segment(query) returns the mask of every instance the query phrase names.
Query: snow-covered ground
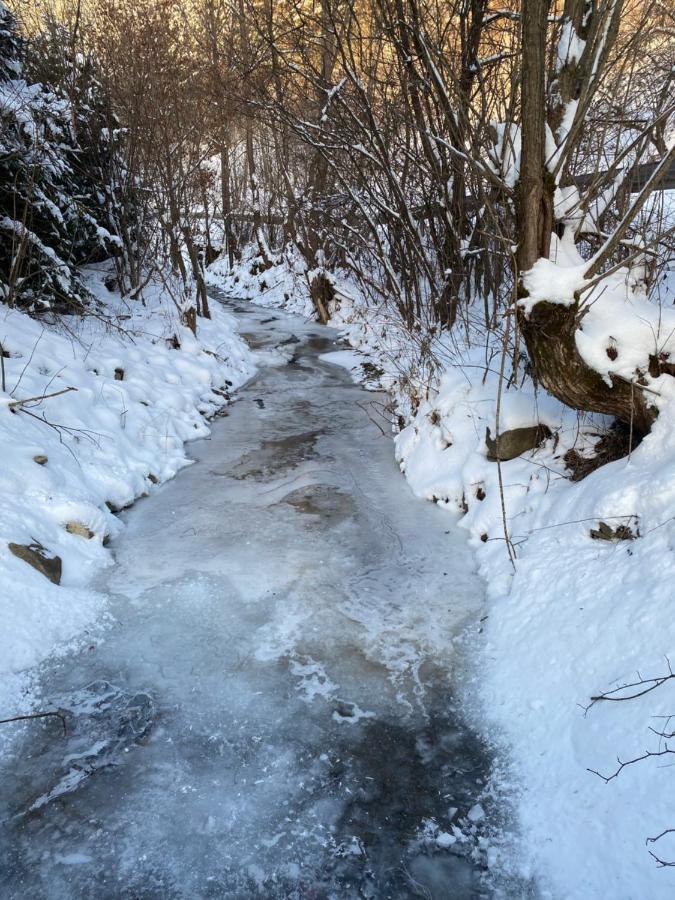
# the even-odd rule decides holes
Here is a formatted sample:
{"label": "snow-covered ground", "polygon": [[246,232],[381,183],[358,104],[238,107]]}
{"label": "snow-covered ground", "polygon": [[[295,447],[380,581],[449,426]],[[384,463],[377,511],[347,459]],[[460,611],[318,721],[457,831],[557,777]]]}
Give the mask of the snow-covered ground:
{"label": "snow-covered ground", "polygon": [[[339,302],[332,319],[355,348],[342,358],[357,378],[373,381],[390,391],[403,428],[396,438],[396,455],[414,493],[447,509],[466,528],[488,590],[487,645],[477,665],[485,729],[500,742],[518,800],[520,836],[513,849],[513,869],[536,877],[542,896],[572,900],[670,898],[675,892],[673,869],[660,867],[649,851],[665,861],[675,861],[673,834],[645,843],[675,825],[669,753],[634,764],[606,783],[597,773],[610,777],[625,760],[669,750],[669,742],[656,732],[669,733],[675,708],[675,678],[632,701],[591,703],[591,697],[642,678],[666,677],[675,658],[671,605],[675,568],[675,439],[672,378],[644,376],[650,390],[659,394],[660,416],[651,433],[629,457],[606,465],[577,483],[571,481],[562,456],[572,448],[587,454],[595,432],[609,422],[577,416],[547,395],[525,387],[502,390],[499,432],[543,422],[553,435],[538,449],[501,464],[504,511],[497,464],[486,457],[486,427],[495,435],[500,359],[480,347],[468,351],[436,342],[436,367],[419,368],[420,357],[386,310],[366,308],[353,287],[338,283]],[[598,287],[578,348],[590,364],[631,377],[650,353],[672,351],[673,317],[665,299],[661,308],[648,305],[635,281],[621,273]],[[261,304],[277,307],[292,303],[311,314],[305,278],[284,264],[264,273],[265,287],[242,267],[234,284],[215,268],[212,279]],[[569,251],[536,272],[529,284],[533,295],[558,283],[561,302],[569,302],[571,284],[579,281],[578,260]],[[613,530],[624,525],[636,539],[607,541],[591,537],[602,521]],[[516,553],[513,566],[506,549],[504,520]],[[410,394],[423,398],[418,408],[411,408]]]}
{"label": "snow-covered ground", "polygon": [[[401,778],[435,733],[433,752],[406,784],[405,798],[435,790],[429,766],[448,776],[443,754],[457,740],[461,758],[478,766],[480,786],[462,794],[460,824],[450,810],[416,808],[414,871],[407,874],[425,884],[472,883],[473,871],[440,851],[466,847],[511,881],[511,896],[524,896],[533,877],[541,897],[628,900],[673,896],[672,868],[657,865],[675,859],[670,833],[671,816],[668,739],[675,705],[669,588],[675,576],[675,443],[670,376],[647,377],[661,410],[652,432],[632,454],[573,483],[562,458],[570,448],[586,454],[601,420],[580,418],[525,382],[502,390],[499,431],[543,422],[553,435],[537,449],[498,465],[487,458],[486,429],[496,432],[500,357],[436,342],[430,362],[407,339],[389,312],[365,307],[352,285],[340,283],[332,321],[350,340],[351,350],[338,349],[312,325],[301,333],[321,363],[296,358],[295,325],[269,324],[288,333],[250,351],[236,334],[236,319],[217,305],[195,341],[153,292],[144,307],[124,308],[92,272],[92,285],[107,307],[106,322],[90,318],[47,329],[18,312],[6,311],[2,325],[5,374],[0,571],[6,651],[1,660],[0,699],[8,716],[41,699],[61,705],[90,725],[74,735],[68,759],[85,752],[77,783],[130,748],[105,736],[110,719],[140,709],[133,746],[152,730],[155,788],[145,784],[142,803],[159,803],[167,822],[192,793],[191,833],[206,835],[184,849],[183,863],[196,879],[210,875],[195,862],[206,846],[220,853],[225,808],[239,810],[227,826],[234,855],[216,876],[229,885],[239,869],[251,891],[295,883],[309,861],[347,859],[339,878],[362,879],[363,808],[351,806],[331,788],[341,754],[361,760],[341,783],[352,792],[375,779],[386,816],[393,815],[386,771],[369,751],[375,734],[392,757]],[[578,346],[590,363],[625,376],[652,350],[672,352],[671,311],[646,307],[637,286],[619,275],[600,292]],[[138,861],[123,833],[130,821],[135,841],[149,823],[131,814],[144,765],[127,770],[110,829],[81,842],[62,837],[44,872],[65,885],[59,866],[107,864],[129,885],[150,878],[159,892],[181,881],[177,870],[158,862],[185,832],[150,831],[147,859]],[[251,762],[252,788],[218,795],[216,814],[204,798],[216,772],[188,735],[186,681],[196,673],[218,702],[193,708],[202,744],[220,733],[236,781],[259,737],[273,749]],[[267,307],[312,314],[305,278],[285,263],[254,278],[242,266],[232,279],[213,266],[210,281]],[[242,408],[233,407],[228,438],[198,446],[198,466],[174,483],[175,497],[167,507],[160,484],[186,465],[185,441],[209,434],[206,419],[226,398],[212,389],[242,384],[257,363],[271,372]],[[324,380],[335,363],[370,388],[386,387],[394,404],[383,417],[380,396],[353,402],[369,431],[357,429]],[[49,733],[31,783],[50,761],[62,775],[33,797],[17,763],[17,791],[9,803],[46,805],[70,787],[71,764],[57,760]],[[465,529],[489,593],[482,641],[469,664],[461,632],[484,613],[453,518]],[[8,552],[8,542],[39,544],[63,560],[62,584],[56,586]],[[308,706],[311,731],[336,723],[328,776],[313,765],[318,740],[299,739],[291,726]],[[398,423],[395,454],[413,492],[436,506],[405,502],[385,466],[387,415]],[[590,699],[639,678],[655,689],[624,703]],[[493,790],[501,804],[516,796],[518,832],[506,830],[498,840]],[[14,876],[22,879],[34,863],[30,827],[15,844]],[[113,511],[146,492],[152,496],[129,520],[127,536]],[[571,257],[566,272],[540,268],[529,287],[576,278]],[[51,662],[32,686],[26,673],[46,656],[85,646],[73,657]],[[121,569],[112,579],[99,574],[112,561],[102,539],[116,536]],[[106,793],[87,784],[78,814],[88,816]],[[195,626],[208,653],[203,664],[183,644]],[[177,766],[159,773],[177,730],[183,736]],[[630,540],[594,540],[600,525],[623,527]],[[155,728],[157,703],[177,713],[166,733]],[[297,827],[288,831],[273,811],[287,803]],[[358,741],[337,739],[343,726],[364,729]],[[403,731],[389,728],[404,708],[411,716]],[[102,723],[86,718],[104,694]],[[353,498],[359,499],[358,534],[341,538],[354,527]],[[237,688],[219,698],[223,673]],[[273,764],[282,774],[260,795]],[[620,763],[647,753],[662,754],[622,768]],[[65,823],[49,812],[46,834]],[[221,596],[226,596],[228,632],[223,632]],[[506,549],[505,526],[516,555],[513,566]],[[451,575],[453,603],[441,610]],[[238,718],[222,731],[233,704]],[[638,330],[619,328],[630,314]],[[189,758],[206,767],[198,779]],[[289,719],[273,713],[289,704]],[[484,810],[489,822],[475,833]],[[148,642],[135,637],[148,625]]]}
{"label": "snow-covered ground", "polygon": [[[6,787],[0,803],[0,841],[4,848],[2,897],[84,898],[313,897],[331,900],[416,896],[458,900],[503,896],[485,870],[499,878],[505,859],[493,834],[507,817],[503,799],[494,787],[492,749],[467,722],[465,673],[473,651],[464,634],[466,623],[479,621],[484,609],[483,590],[463,535],[441,508],[419,502],[399,476],[381,414],[382,394],[367,395],[330,361],[336,334],[302,319],[249,306],[235,309],[261,366],[205,440],[190,447],[196,464],[122,516],[127,528],[112,543],[118,565],[102,572],[95,586],[110,598],[110,624],[76,652],[43,665],[37,687],[43,707],[65,709],[69,731],[64,738],[58,722],[26,724],[0,774]],[[498,882],[511,898],[529,896],[526,883]]]}
{"label": "snow-covered ground", "polygon": [[[240,384],[254,372],[253,356],[236,332],[235,319],[216,304],[211,321],[200,321],[198,339],[179,324],[174,304],[157,288],[146,289],[144,302],[125,304],[102,284],[107,271],[100,269],[88,273],[89,286],[102,303],[98,315],[67,318],[54,327],[5,307],[0,318],[0,340],[3,350],[3,389],[0,395],[0,443],[3,451],[0,472],[0,629],[3,647],[0,656],[0,718],[23,712],[30,699],[21,697],[31,682],[26,672],[55,650],[65,652],[68,642],[101,619],[107,599],[91,586],[93,576],[113,560],[103,543],[123,530],[119,518],[110,510],[125,507],[141,495],[150,494],[190,462],[184,443],[209,434],[207,418],[226,402],[227,390]],[[62,559],[61,585],[53,583],[9,550],[9,544],[41,545],[45,555]],[[2,739],[12,730],[3,726]]]}

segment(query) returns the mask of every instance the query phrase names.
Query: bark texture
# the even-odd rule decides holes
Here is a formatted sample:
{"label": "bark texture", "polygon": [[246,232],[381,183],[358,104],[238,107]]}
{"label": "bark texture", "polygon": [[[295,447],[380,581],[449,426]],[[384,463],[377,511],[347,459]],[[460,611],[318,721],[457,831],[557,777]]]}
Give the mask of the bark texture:
{"label": "bark texture", "polygon": [[312,300],[319,316],[319,319],[322,324],[326,324],[329,319],[329,312],[330,304],[335,298],[335,293],[333,285],[329,279],[322,273],[318,273],[313,278],[310,284],[310,292]]}
{"label": "bark texture", "polygon": [[516,257],[519,274],[528,271],[541,256],[548,258],[552,228],[552,203],[553,187],[552,180],[546,177],[545,167],[546,155],[545,129],[546,117],[546,88],[545,83],[548,0],[524,0],[522,14],[522,37],[523,53],[521,94],[522,146],[519,179],[517,189],[517,220],[518,242]]}
{"label": "bark texture", "polygon": [[575,335],[578,325],[578,306],[568,307],[543,301],[536,304],[529,317],[520,316],[520,323],[530,359],[537,379],[548,391],[567,405],[578,410],[596,412],[614,416],[631,427],[636,437],[648,433],[657,415],[656,408],[648,404],[645,394],[638,383],[633,383],[611,376],[611,386],[594,370],[585,363],[577,349]]}

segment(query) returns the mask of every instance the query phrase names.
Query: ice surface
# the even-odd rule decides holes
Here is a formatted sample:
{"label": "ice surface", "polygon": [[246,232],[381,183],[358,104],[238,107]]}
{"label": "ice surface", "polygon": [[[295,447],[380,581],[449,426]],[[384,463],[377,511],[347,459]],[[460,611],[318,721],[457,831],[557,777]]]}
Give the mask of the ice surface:
{"label": "ice surface", "polygon": [[[78,653],[45,665],[41,682],[42,707],[65,709],[69,733],[63,738],[58,721],[30,722],[3,768],[1,894],[7,898],[393,897],[478,897],[491,895],[467,843],[456,826],[481,799],[490,768],[489,752],[463,721],[455,688],[459,632],[482,613],[483,593],[463,537],[443,510],[415,499],[398,472],[386,428],[378,427],[382,398],[361,392],[344,369],[318,358],[334,348],[335,333],[291,316],[234,306],[262,367],[205,440],[192,446],[196,464],[126,513],[127,529],[113,544],[117,564],[97,587],[110,595],[111,627]],[[433,838],[419,839],[423,822],[433,822]]]}

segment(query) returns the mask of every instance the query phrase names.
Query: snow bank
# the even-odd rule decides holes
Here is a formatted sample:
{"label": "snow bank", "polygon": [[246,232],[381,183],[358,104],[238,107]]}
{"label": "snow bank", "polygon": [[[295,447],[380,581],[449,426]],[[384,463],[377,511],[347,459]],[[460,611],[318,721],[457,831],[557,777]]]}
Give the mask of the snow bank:
{"label": "snow bank", "polygon": [[259,305],[271,308],[283,308],[288,311],[310,318],[315,318],[313,303],[310,298],[307,269],[299,253],[287,252],[280,257],[278,264],[262,272],[259,271],[259,261],[254,249],[250,248],[244,254],[242,260],[238,263],[234,272],[230,271],[227,256],[222,256],[209,266],[206,273],[207,284],[226,291],[229,296],[252,301]]}
{"label": "snow bank", "polygon": [[[668,657],[675,663],[675,637],[671,628],[671,586],[675,581],[675,400],[672,377],[653,378],[648,374],[649,355],[674,353],[675,318],[669,307],[648,302],[635,275],[620,270],[586,295],[589,310],[576,337],[580,354],[597,371],[632,379],[641,371],[661,411],[652,432],[629,457],[602,467],[581,482],[571,482],[563,457],[572,447],[585,456],[609,420],[579,416],[533,386],[520,372],[514,386],[502,387],[500,431],[543,423],[552,436],[536,449],[501,464],[502,492],[496,463],[487,459],[486,428],[495,433],[500,355],[490,357],[484,348],[459,348],[429,332],[413,342],[386,310],[368,307],[348,288],[330,324],[340,326],[354,349],[341,360],[358,377],[359,358],[380,373],[376,381],[394,396],[400,429],[395,442],[397,459],[414,493],[460,516],[488,587],[490,605],[484,654],[476,663],[476,681],[482,709],[477,725],[501,746],[505,781],[518,798],[516,812],[520,833],[497,864],[522,876],[535,875],[543,896],[570,900],[668,898],[673,894],[672,869],[659,867],[649,853],[675,861],[675,841],[668,835],[655,843],[644,843],[674,825],[668,755],[629,766],[607,783],[589,768],[610,777],[623,761],[668,747],[654,731],[672,730],[670,716],[675,714],[675,679],[634,701],[591,703],[591,697],[637,679],[669,674]],[[530,296],[570,304],[585,286],[582,262],[569,245],[554,247],[555,262],[540,262],[529,278]],[[604,541],[591,537],[601,522],[630,529],[635,540]],[[507,530],[515,552],[515,572],[506,549],[502,496]],[[259,302],[252,282],[246,295]]]}
{"label": "snow bank", "polygon": [[577,302],[581,319],[576,335],[576,346],[583,360],[603,376],[610,386],[614,375],[633,383],[638,379],[649,388],[649,396],[658,408],[673,397],[673,378],[666,376],[654,377],[650,375],[650,356],[665,362],[675,361],[675,312],[670,294],[675,291],[675,277],[667,280],[662,303],[653,303],[647,298],[642,281],[643,267],[637,263],[630,270],[622,268],[593,284],[583,277],[588,266],[568,240],[554,241],[553,253],[557,261],[540,259],[523,279],[530,296],[518,303],[528,314],[540,300],[569,306]]}
{"label": "snow bank", "polygon": [[[0,658],[0,714],[17,713],[24,672],[80,634],[100,617],[106,600],[91,587],[92,575],[113,561],[103,542],[123,527],[113,512],[154,489],[189,463],[184,443],[209,434],[208,417],[224,404],[227,388],[240,384],[253,373],[252,355],[235,330],[235,320],[214,302],[211,321],[200,320],[198,338],[180,325],[175,308],[159,289],[148,289],[144,301],[126,305],[102,285],[105,272],[92,270],[88,276],[89,285],[103,304],[101,316],[73,317],[52,326],[5,307],[0,318],[0,339],[4,353],[4,389],[0,394],[0,440],[2,447],[0,545],[0,630],[4,638]],[[54,584],[8,550],[8,544],[38,544],[62,559],[61,585]]]}
{"label": "snow bank", "polygon": [[[629,457],[601,468],[579,483],[570,482],[562,458],[571,447],[583,450],[601,421],[582,420],[547,396],[527,388],[503,392],[501,430],[544,422],[554,434],[541,448],[501,464],[506,525],[516,556],[514,573],[506,549],[497,466],[486,459],[485,427],[494,429],[498,376],[469,355],[464,365],[448,369],[396,441],[397,457],[415,493],[464,512],[461,521],[475,547],[491,604],[480,682],[484,711],[502,741],[520,788],[519,819],[530,862],[546,896],[573,898],[665,898],[673,895],[672,876],[649,856],[649,849],[668,860],[675,859],[675,846],[666,838],[645,847],[645,840],[674,825],[668,773],[657,758],[634,764],[608,783],[588,769],[612,776],[621,761],[662,750],[668,743],[650,730],[666,730],[675,706],[675,683],[628,703],[599,702],[587,710],[591,697],[642,677],[666,676],[675,651],[675,638],[669,626],[675,565],[675,447],[673,378],[648,376],[648,358],[656,349],[669,354],[673,332],[672,312],[651,305],[627,280],[625,271],[602,283],[576,337],[580,353],[596,370],[635,379],[637,369],[644,373],[661,412],[652,432]],[[635,540],[605,541],[592,538],[600,523],[630,528]],[[571,273],[561,272],[548,285],[564,283]]]}
{"label": "snow bank", "polygon": [[[644,841],[672,825],[669,776],[655,759],[634,767],[606,785],[589,767],[609,776],[617,769],[617,756],[624,760],[663,748],[663,742],[648,729],[665,724],[675,704],[672,685],[631,703],[599,703],[586,712],[591,696],[635,679],[638,669],[644,677],[668,674],[667,657],[673,658],[675,640],[669,628],[672,583],[675,576],[675,435],[672,428],[673,406],[663,409],[653,431],[630,458],[603,467],[578,484],[568,480],[561,458],[590,428],[551,399],[520,391],[503,397],[503,429],[544,421],[555,433],[541,448],[501,464],[507,528],[516,553],[515,574],[507,557],[496,463],[487,461],[483,429],[493,424],[497,375],[466,382],[467,370],[450,370],[396,441],[397,457],[415,493],[464,512],[461,520],[477,553],[491,603],[479,688],[492,735],[500,735],[522,794],[518,812],[532,867],[551,897],[588,898],[671,897],[673,880],[649,857]],[[608,542],[590,537],[601,521],[613,528],[623,524],[640,536],[633,540]]]}

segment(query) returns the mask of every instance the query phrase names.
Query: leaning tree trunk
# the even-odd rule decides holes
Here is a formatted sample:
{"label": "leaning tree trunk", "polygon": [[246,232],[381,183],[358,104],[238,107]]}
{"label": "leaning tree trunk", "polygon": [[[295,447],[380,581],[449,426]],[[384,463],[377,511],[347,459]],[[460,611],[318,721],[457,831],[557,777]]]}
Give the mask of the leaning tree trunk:
{"label": "leaning tree trunk", "polygon": [[[519,309],[518,318],[535,377],[552,395],[574,409],[611,415],[628,425],[636,436],[647,433],[656,417],[657,410],[648,404],[639,378],[632,382],[613,376],[608,381],[583,361],[576,344],[576,333],[581,324],[582,314],[577,301],[570,297],[570,305],[562,305],[541,300],[534,305],[528,315]],[[554,178],[546,169],[545,123],[547,110],[546,85],[546,41],[548,0],[524,0],[522,16],[522,46],[528,50],[523,56],[521,110],[522,152],[517,201],[517,246],[516,259],[519,299],[529,295],[520,278],[541,258],[548,258],[554,225],[553,208]]]}
{"label": "leaning tree trunk", "polygon": [[575,338],[579,323],[577,302],[571,307],[543,301],[536,304],[528,317],[521,316],[521,326],[532,365],[537,378],[548,391],[568,406],[575,409],[611,415],[628,425],[637,437],[648,433],[657,415],[656,408],[648,404],[639,382],[630,382],[615,376],[610,376],[611,387],[601,374],[588,366],[578,351]]}

